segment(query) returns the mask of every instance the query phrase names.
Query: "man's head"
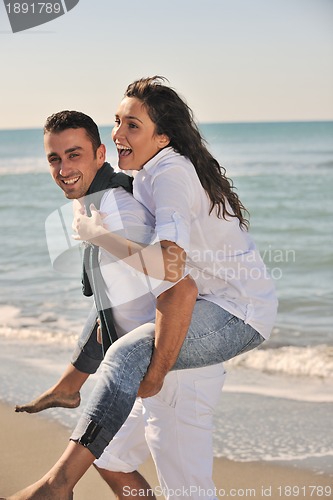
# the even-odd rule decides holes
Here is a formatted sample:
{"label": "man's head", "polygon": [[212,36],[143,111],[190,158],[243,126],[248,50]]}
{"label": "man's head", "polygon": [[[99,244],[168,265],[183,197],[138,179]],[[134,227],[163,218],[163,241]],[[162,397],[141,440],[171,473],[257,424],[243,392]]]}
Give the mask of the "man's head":
{"label": "man's head", "polygon": [[105,147],[101,142],[98,128],[94,121],[88,116],[83,113],[75,111],[62,111],[48,117],[44,129],[44,145],[46,154],[49,162],[51,175],[60,188],[64,191],[66,197],[70,199],[76,199],[84,196],[87,192],[97,172],[105,162]]}

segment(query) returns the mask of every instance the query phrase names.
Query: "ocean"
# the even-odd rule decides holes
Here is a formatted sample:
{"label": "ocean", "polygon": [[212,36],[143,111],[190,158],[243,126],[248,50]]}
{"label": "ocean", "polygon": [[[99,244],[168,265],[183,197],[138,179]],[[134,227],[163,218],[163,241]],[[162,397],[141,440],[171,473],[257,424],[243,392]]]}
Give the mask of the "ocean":
{"label": "ocean", "polygon": [[[213,154],[226,169],[250,215],[250,231],[276,284],[279,300],[278,318],[270,340],[262,348],[226,363],[228,375],[216,414],[214,455],[242,461],[260,460],[277,462],[333,474],[333,434],[332,430],[333,398],[333,198],[333,122],[282,123],[202,124],[200,128]],[[52,181],[44,155],[42,129],[24,130],[0,130],[0,213],[1,217],[0,290],[0,354],[1,400],[12,404],[25,402],[52,385],[70,359],[70,354],[91,305],[91,299],[82,298],[79,267],[66,274],[53,269],[45,236],[45,224],[50,214],[66,203],[62,193]],[[43,415],[73,427],[80,410],[51,409]],[[110,137],[111,127],[101,127],[101,136],[109,151],[108,159],[115,165],[116,153]],[[82,392],[84,402],[96,378],[95,374]]]}

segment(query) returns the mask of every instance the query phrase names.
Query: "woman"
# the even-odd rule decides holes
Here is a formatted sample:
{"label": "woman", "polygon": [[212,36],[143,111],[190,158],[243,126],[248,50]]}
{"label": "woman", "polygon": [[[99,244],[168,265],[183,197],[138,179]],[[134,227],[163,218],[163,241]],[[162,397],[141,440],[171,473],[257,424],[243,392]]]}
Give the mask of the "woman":
{"label": "woman", "polygon": [[136,171],[132,194],[156,217],[155,240],[146,248],[106,231],[101,216],[92,208],[92,218],[77,212],[74,224],[79,239],[93,241],[137,268],[138,260],[147,274],[176,283],[189,273],[197,285],[198,295],[186,339],[175,336],[172,326],[174,321],[183,321],[181,305],[171,318],[157,317],[155,338],[150,325],[143,325],[119,340],[109,348],[104,360],[101,375],[65,452],[58,462],[42,479],[12,498],[71,498],[72,488],[92,463],[102,452],[129,414],[138,393],[144,398],[159,392],[166,374],[170,369],[191,368],[219,363],[257,346],[269,337],[275,319],[277,304],[273,284],[247,231],[248,222],[244,216],[244,208],[221,167],[208,151],[192,117],[192,112],[174,90],[168,87],[160,76],[139,80],[129,85],[117,112],[112,136],[118,151],[120,169]]}

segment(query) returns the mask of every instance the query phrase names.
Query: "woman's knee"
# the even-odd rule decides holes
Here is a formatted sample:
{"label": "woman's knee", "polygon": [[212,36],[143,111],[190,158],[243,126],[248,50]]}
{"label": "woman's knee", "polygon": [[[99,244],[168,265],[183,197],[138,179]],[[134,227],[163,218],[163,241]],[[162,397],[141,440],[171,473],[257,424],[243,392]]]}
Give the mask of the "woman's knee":
{"label": "woman's knee", "polygon": [[140,365],[145,359],[150,360],[154,343],[154,337],[155,325],[150,323],[141,326],[130,332],[119,339],[111,345],[106,354],[103,362],[103,366],[112,364],[113,365],[118,363],[122,365],[128,361],[132,364],[136,362]]}

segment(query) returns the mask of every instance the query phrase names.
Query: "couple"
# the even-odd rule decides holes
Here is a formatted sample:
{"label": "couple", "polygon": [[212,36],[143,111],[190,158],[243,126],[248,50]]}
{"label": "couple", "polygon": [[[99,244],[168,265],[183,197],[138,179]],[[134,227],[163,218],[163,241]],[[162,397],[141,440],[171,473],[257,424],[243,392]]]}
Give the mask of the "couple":
{"label": "couple", "polygon": [[[112,136],[118,150],[120,169],[135,171],[132,199],[124,190],[124,181],[103,196],[99,207],[104,217],[92,205],[76,208],[74,223],[78,239],[90,242],[90,248],[99,248],[99,266],[109,301],[114,304],[117,294],[111,276],[121,280],[119,272],[134,276],[141,291],[131,303],[123,302],[112,310],[119,339],[107,349],[106,320],[100,313],[104,354],[98,381],[65,452],[55,465],[41,480],[16,494],[11,499],[71,499],[73,487],[94,461],[111,486],[121,483],[121,472],[134,471],[137,465],[125,470],[116,453],[130,456],[131,448],[125,441],[131,434],[133,418],[142,418],[142,403],[149,419],[147,441],[156,463],[161,483],[170,489],[172,451],[180,448],[175,468],[184,479],[181,486],[200,480],[202,461],[206,459],[205,480],[211,486],[211,457],[212,409],[223,382],[222,362],[257,346],[269,337],[274,322],[277,306],[274,288],[259,254],[248,234],[244,208],[218,163],[207,150],[186,103],[158,77],[138,80],[128,87],[118,109]],[[46,150],[53,178],[69,198],[76,199],[94,191],[93,186],[105,172],[105,149],[96,135],[82,123],[65,125],[64,112],[49,118],[44,130]],[[87,375],[75,361],[58,385],[31,405],[30,411],[38,411],[48,405],[76,406],[79,402],[78,390]],[[94,334],[76,358],[84,360],[90,343],[96,344]],[[144,479],[134,472],[125,479],[143,485]],[[91,266],[87,273],[92,284],[96,275],[97,266]],[[156,310],[155,325],[148,309],[152,301]],[[199,405],[203,411],[196,416],[197,403],[203,393],[205,397]],[[199,391],[196,378],[211,390]],[[71,379],[76,390],[62,390]],[[126,317],[126,307],[137,315]],[[94,312],[90,330],[96,330]],[[140,300],[146,300],[147,310],[140,306]],[[177,406],[180,401],[183,406],[177,414]],[[182,436],[175,434],[178,424]],[[136,400],[137,394],[146,400]],[[168,421],[170,414],[174,424]]]}

